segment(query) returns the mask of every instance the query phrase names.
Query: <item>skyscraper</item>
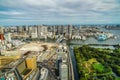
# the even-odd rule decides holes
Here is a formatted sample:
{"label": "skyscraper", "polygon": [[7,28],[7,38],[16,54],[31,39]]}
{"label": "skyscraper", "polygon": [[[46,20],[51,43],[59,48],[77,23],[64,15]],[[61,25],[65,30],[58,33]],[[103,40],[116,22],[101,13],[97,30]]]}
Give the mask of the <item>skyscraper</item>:
{"label": "skyscraper", "polygon": [[46,26],[38,26],[37,30],[38,28],[38,37],[39,39],[43,38],[47,38],[47,35],[48,31]]}
{"label": "skyscraper", "polygon": [[17,26],[17,32],[19,33],[23,32],[23,27],[21,26]]}
{"label": "skyscraper", "polygon": [[57,25],[57,33],[58,35],[63,34],[63,25],[59,25],[58,27]]}
{"label": "skyscraper", "polygon": [[6,41],[10,42],[11,40],[11,33],[6,33],[4,36]]}
{"label": "skyscraper", "polygon": [[38,27],[32,27],[31,38],[37,38],[38,37],[37,28]]}
{"label": "skyscraper", "polygon": [[72,25],[68,25],[68,31],[69,39],[71,39],[72,35],[73,26]]}
{"label": "skyscraper", "polygon": [[0,26],[0,34],[4,34],[4,31],[2,26]]}
{"label": "skyscraper", "polygon": [[0,40],[4,40],[4,35],[2,34],[0,34]]}
{"label": "skyscraper", "polygon": [[41,26],[39,26],[41,25],[37,26],[38,37],[40,40],[41,34]]}

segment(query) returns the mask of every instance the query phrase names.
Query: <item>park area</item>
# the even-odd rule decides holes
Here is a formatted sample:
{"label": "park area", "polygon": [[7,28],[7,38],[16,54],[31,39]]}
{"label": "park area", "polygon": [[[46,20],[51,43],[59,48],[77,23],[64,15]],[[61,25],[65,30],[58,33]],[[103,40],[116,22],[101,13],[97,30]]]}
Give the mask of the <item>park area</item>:
{"label": "park area", "polygon": [[81,47],[74,47],[74,53],[76,60],[77,67],[79,75],[79,79],[82,80],[120,80],[120,58],[119,60],[120,54],[120,49],[110,49],[106,48],[108,49],[104,48],[106,49],[97,48],[89,47],[88,45],[84,45]]}

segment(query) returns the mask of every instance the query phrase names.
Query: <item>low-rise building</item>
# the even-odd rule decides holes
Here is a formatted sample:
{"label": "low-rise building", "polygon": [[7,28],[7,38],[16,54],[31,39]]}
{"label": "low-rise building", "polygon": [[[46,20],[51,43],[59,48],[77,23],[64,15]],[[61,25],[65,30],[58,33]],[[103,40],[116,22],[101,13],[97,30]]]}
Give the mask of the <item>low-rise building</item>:
{"label": "low-rise building", "polygon": [[[39,77],[34,75],[37,75],[39,72],[38,73],[39,69],[37,68],[36,57],[36,56],[31,55],[29,56],[28,54],[28,56],[17,59],[18,60],[13,60],[14,58],[16,59],[17,57],[16,58],[14,56],[13,58],[8,60],[8,58],[3,60],[4,59],[1,59],[2,63],[3,64],[5,65],[0,68],[0,72],[2,72],[2,74],[0,74],[0,79],[7,80],[8,79],[12,80],[10,79],[15,80],[32,80],[37,79],[34,77]],[[3,70],[5,68],[7,67],[11,68],[8,70],[4,70],[4,73]],[[11,75],[9,74],[7,73],[11,73]]]}
{"label": "low-rise building", "polygon": [[47,80],[48,74],[48,70],[45,68],[41,68],[41,73],[40,71],[41,75],[39,80]]}
{"label": "low-rise building", "polygon": [[68,66],[65,64],[61,64],[60,67],[60,71],[59,69],[60,73],[60,79],[63,80],[68,80]]}

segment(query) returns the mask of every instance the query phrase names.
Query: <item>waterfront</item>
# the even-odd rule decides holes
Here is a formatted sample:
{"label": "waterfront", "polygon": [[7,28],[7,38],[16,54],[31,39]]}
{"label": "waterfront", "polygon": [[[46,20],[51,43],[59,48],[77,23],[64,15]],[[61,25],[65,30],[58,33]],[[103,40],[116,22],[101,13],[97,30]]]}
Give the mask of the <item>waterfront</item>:
{"label": "waterfront", "polygon": [[[117,36],[117,39],[110,39],[103,41],[99,41],[94,38],[91,37],[84,41],[80,40],[72,40],[69,42],[73,44],[71,45],[70,46],[70,52],[72,59],[73,64],[74,74],[75,80],[76,80],[80,79],[78,77],[78,72],[77,68],[74,54],[73,49],[73,47],[77,46],[81,46],[87,44],[120,44],[120,30],[107,30],[103,28],[102,29],[103,31],[112,33]],[[90,47],[101,48],[107,48],[114,49],[114,47],[112,46],[92,46]],[[80,45],[73,45],[75,44],[82,44]]]}
{"label": "waterfront", "polygon": [[[79,0],[66,0],[62,1],[58,0],[16,0],[10,1],[12,0],[0,0],[0,58],[0,80],[120,80],[120,26],[119,22],[120,16],[120,4],[119,0]],[[118,79],[114,78],[118,77]]]}
{"label": "waterfront", "polygon": [[96,39],[92,37],[88,38],[84,41],[80,40],[71,40],[70,43],[71,43],[75,44],[73,43],[78,44],[76,43],[83,44],[92,44],[90,43],[95,44],[119,44],[120,42],[120,30],[107,30],[103,28],[102,27],[102,31],[113,33],[113,35],[117,36],[117,38],[115,39],[110,39],[103,41],[99,41]]}

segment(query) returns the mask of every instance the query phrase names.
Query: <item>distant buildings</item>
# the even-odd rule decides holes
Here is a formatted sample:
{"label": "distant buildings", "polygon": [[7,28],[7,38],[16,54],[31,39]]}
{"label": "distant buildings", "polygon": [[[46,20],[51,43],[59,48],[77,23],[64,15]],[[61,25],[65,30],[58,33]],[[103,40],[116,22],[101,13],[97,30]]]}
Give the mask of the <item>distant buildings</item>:
{"label": "distant buildings", "polygon": [[73,32],[73,26],[72,25],[68,25],[68,31],[69,39],[71,39]]}
{"label": "distant buildings", "polygon": [[4,39],[4,35],[2,34],[0,34],[0,41],[3,41]]}
{"label": "distant buildings", "polygon": [[[46,39],[50,40],[48,39],[54,40],[60,38],[61,38],[60,41],[62,41],[62,37],[63,38],[67,40],[72,40],[76,39],[81,40],[85,40],[90,37],[96,38],[98,40],[105,40],[111,38],[117,38],[116,36],[111,33],[107,32],[105,32],[101,31],[96,25],[91,26],[93,25],[86,26],[88,25],[77,26],[73,25],[25,25],[21,26],[17,26],[5,27],[0,27],[0,50],[3,50],[10,49],[14,47],[14,48],[19,46],[25,43],[21,43],[24,41],[26,42],[38,40],[38,41],[43,40],[48,40]],[[99,35],[103,34],[105,34],[102,36]],[[105,35],[107,36],[105,37],[104,35]]]}
{"label": "distant buildings", "polygon": [[47,37],[48,31],[46,26],[37,26],[37,31],[38,39],[47,39]]}
{"label": "distant buildings", "polygon": [[4,32],[3,27],[0,26],[0,40],[4,40]]}
{"label": "distant buildings", "polygon": [[1,42],[0,47],[1,47],[5,49],[6,48],[6,44],[14,45],[14,41],[12,40],[17,40],[29,42],[30,41],[39,40],[37,41],[44,40],[48,40],[46,39],[50,40],[49,39],[53,40],[57,39],[61,37],[64,37],[64,39],[69,40],[76,39],[81,40],[85,40],[90,37],[96,38],[96,39],[101,40],[97,38],[102,32],[103,33],[106,35],[107,35],[107,39],[110,38],[118,38],[111,33],[105,32],[104,32],[99,29],[97,25],[83,25],[79,26],[75,25],[24,25],[22,26],[18,26],[4,27],[0,27],[0,44]]}
{"label": "distant buildings", "polygon": [[32,29],[30,35],[31,38],[38,38],[38,36],[37,27],[32,27]]}
{"label": "distant buildings", "polygon": [[0,26],[0,34],[4,34],[4,30],[2,26]]}
{"label": "distant buildings", "polygon": [[11,33],[6,33],[4,36],[6,41],[11,42]]}
{"label": "distant buildings", "polygon": [[28,28],[28,33],[29,37],[31,37],[32,29],[32,27],[30,25]]}
{"label": "distant buildings", "polygon": [[18,33],[22,33],[24,30],[22,26],[17,26],[17,31]]}
{"label": "distant buildings", "polygon": [[103,34],[99,34],[101,35],[98,35],[98,40],[101,41],[106,40],[107,39],[107,35]]}
{"label": "distant buildings", "polygon": [[[5,27],[4,30],[2,26],[1,29],[2,30],[1,33],[11,33],[11,38],[16,39],[36,39],[38,40],[50,38],[51,39],[56,39],[60,37],[61,35],[67,38],[68,39],[75,39],[80,35],[76,35],[79,34],[79,28],[77,29],[78,28],[72,25],[57,25],[49,26],[45,25],[47,26],[43,25],[32,25],[28,26],[22,25],[24,26],[19,26]],[[10,39],[9,40],[10,42]]]}

